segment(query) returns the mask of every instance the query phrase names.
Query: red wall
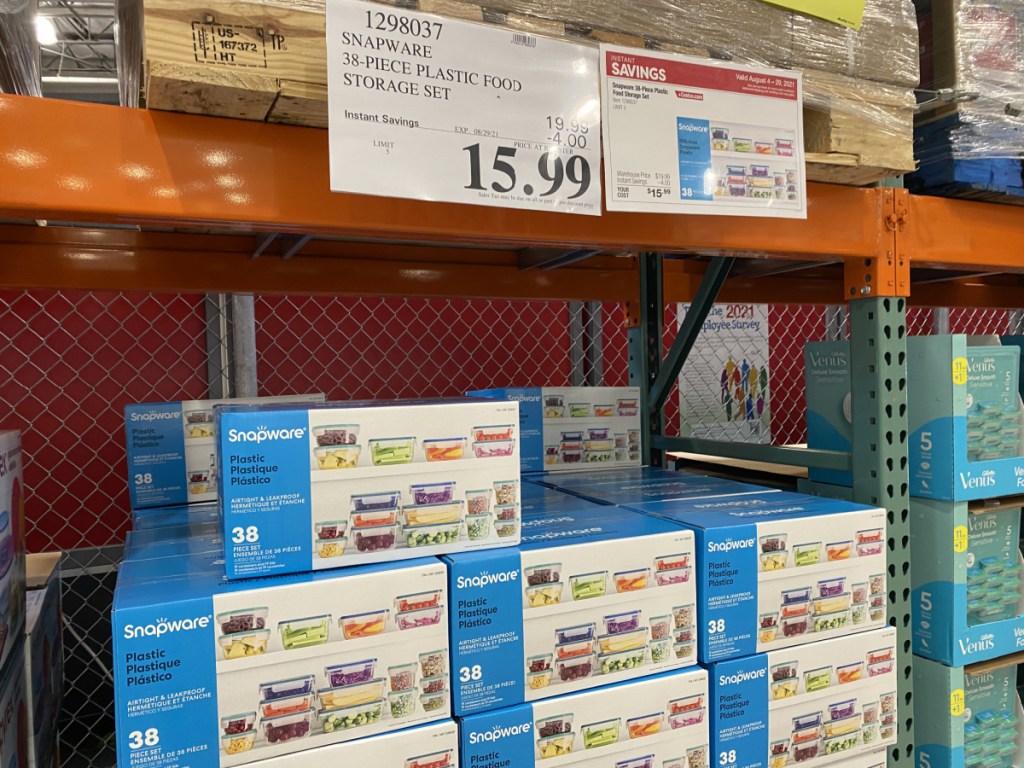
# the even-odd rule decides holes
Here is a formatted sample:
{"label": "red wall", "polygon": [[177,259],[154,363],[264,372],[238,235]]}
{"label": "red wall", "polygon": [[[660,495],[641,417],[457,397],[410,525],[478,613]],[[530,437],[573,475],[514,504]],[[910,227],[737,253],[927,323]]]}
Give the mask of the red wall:
{"label": "red wall", "polygon": [[[128,403],[205,397],[207,391],[203,304],[201,296],[0,290],[0,425],[24,430],[29,550],[105,545],[122,542],[128,523],[122,407]],[[569,383],[568,309],[566,303],[415,299],[341,299],[306,297],[259,297],[256,302],[258,369],[261,395],[321,391],[333,399],[456,395],[474,388]],[[805,440],[802,342],[824,337],[824,310],[820,307],[772,306],[770,314],[770,355],[774,441],[784,443]],[[628,380],[627,334],[620,305],[604,304],[602,368],[606,385],[625,385]],[[999,311],[952,310],[950,331],[995,333],[1007,331],[1007,313]],[[931,332],[930,313],[911,309],[908,319],[911,333]],[[674,387],[665,410],[669,434],[678,432],[678,390]],[[666,313],[665,350],[675,332],[676,316],[671,306]]]}

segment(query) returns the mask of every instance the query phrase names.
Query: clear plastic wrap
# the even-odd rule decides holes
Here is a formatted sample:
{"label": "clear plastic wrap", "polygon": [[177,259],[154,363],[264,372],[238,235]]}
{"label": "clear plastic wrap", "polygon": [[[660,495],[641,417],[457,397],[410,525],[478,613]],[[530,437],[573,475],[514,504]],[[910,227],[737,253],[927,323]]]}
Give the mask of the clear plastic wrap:
{"label": "clear plastic wrap", "polygon": [[[876,170],[852,171],[833,180],[862,184],[912,168],[913,90],[919,79],[916,20],[912,0],[867,0],[863,26],[859,32],[754,0],[482,0],[478,3],[455,0],[379,0],[383,3],[450,17],[501,24],[517,30],[593,43],[604,42],[804,71],[808,125],[808,151],[829,156],[822,161],[854,168],[874,166]],[[207,6],[188,0],[146,0],[144,21],[147,106],[317,126],[326,126],[326,61],[323,0],[218,0]],[[226,66],[193,47],[193,35],[209,24],[212,35],[227,24],[243,35],[252,34],[253,49],[260,51],[259,66]],[[283,48],[263,43],[276,35],[287,42]],[[119,0],[120,7],[141,0]]]}
{"label": "clear plastic wrap", "polygon": [[[1024,158],[1024,0],[1004,0],[982,4],[972,0],[941,0],[924,10],[922,29],[930,30],[931,46],[926,44],[928,87],[938,90],[951,89],[958,100],[954,107],[958,118],[949,130],[945,149],[955,158]],[[952,112],[952,108],[940,109],[937,115]]]}
{"label": "clear plastic wrap", "polygon": [[606,30],[708,51],[712,57],[793,69],[813,69],[890,84],[916,87],[919,81],[918,36],[913,0],[867,0],[862,28],[856,31],[816,18],[766,4],[760,0],[635,0],[629,3],[618,0],[486,0],[480,4],[490,9],[561,21],[567,24]]}
{"label": "clear plastic wrap", "polygon": [[35,0],[0,0],[0,92],[19,95],[41,96],[41,87],[39,53],[35,27],[36,5]]}
{"label": "clear plastic wrap", "polygon": [[142,0],[115,0],[116,15],[115,39],[120,105],[128,107],[140,107],[140,100],[142,77],[142,46],[143,42],[142,21]]}

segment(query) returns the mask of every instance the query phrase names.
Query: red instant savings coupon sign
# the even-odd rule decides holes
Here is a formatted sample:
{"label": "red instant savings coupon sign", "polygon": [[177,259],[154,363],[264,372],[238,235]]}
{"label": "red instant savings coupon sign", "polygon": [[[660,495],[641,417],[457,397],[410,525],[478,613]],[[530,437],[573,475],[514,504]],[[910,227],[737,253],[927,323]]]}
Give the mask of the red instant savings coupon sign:
{"label": "red instant savings coupon sign", "polygon": [[600,54],[606,204],[607,210],[806,218],[806,194],[802,126],[802,81],[799,73],[721,63],[679,55],[655,53],[605,45]]}

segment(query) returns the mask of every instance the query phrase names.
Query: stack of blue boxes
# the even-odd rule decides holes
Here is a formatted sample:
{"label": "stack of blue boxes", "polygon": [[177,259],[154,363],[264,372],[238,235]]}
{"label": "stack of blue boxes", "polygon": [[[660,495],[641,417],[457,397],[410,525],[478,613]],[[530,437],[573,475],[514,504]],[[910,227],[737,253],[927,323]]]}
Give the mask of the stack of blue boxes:
{"label": "stack of blue boxes", "polygon": [[[1020,346],[1001,344],[998,337],[954,335],[912,337],[908,339],[908,401],[912,603],[917,765],[939,768],[1015,765],[1024,760],[1024,739],[1021,735],[1023,712],[1016,690],[1017,665],[1024,642],[1024,587],[1020,576],[1024,561],[1019,550],[1024,464],[1024,408],[1020,395]],[[806,357],[809,444],[813,447],[841,449],[852,443],[849,350],[845,341],[808,344]],[[850,476],[834,473],[811,479],[849,486]],[[839,495],[850,490],[836,486],[828,492]]]}
{"label": "stack of blue boxes", "polygon": [[538,764],[617,768],[691,768],[832,763],[869,768],[885,762],[878,748],[895,740],[895,636],[885,625],[885,524],[883,511],[713,478],[637,467],[519,475],[519,417],[515,401],[468,399],[385,403],[219,406],[213,410],[217,502],[135,510],[115,599],[113,619],[119,765],[137,767],[260,765],[289,768],[309,759],[362,760],[390,768],[516,768]]}

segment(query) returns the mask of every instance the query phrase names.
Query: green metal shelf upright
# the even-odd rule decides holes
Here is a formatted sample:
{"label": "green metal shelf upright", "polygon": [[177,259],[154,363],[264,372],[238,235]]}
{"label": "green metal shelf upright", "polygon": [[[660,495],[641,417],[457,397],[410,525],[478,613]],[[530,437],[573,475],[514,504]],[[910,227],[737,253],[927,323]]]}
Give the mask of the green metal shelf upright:
{"label": "green metal shelf upright", "polygon": [[[888,753],[890,768],[910,765],[913,760],[913,696],[910,587],[906,316],[906,298],[891,296],[872,296],[870,288],[851,289],[849,300],[853,414],[853,449],[850,453],[669,436],[665,435],[664,403],[673,383],[677,378],[734,261],[731,257],[713,257],[669,351],[663,357],[664,311],[664,279],[663,256],[644,252],[639,257],[640,281],[639,315],[630,329],[630,384],[641,387],[645,460],[651,466],[666,466],[665,452],[678,451],[825,469],[853,471],[853,500],[886,509],[888,522],[887,563],[889,624],[897,629],[897,663],[899,671],[898,741]],[[808,483],[808,492],[821,492],[821,488]],[[872,267],[870,258],[854,268]]]}

